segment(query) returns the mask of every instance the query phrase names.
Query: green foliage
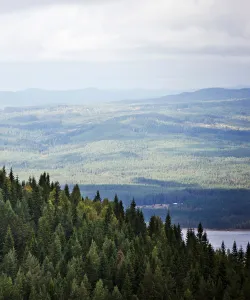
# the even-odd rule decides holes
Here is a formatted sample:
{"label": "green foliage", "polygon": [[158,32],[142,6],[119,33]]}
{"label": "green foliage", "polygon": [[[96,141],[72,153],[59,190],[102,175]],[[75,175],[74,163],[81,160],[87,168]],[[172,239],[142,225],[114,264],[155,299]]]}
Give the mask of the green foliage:
{"label": "green foliage", "polygon": [[93,292],[93,295],[92,300],[106,300],[108,296],[108,292],[106,288],[103,285],[103,283],[101,279],[100,278],[96,284],[95,288]]}
{"label": "green foliage", "polygon": [[5,255],[9,253],[9,251],[14,249],[14,240],[12,235],[11,228],[8,226],[7,232],[5,238],[3,248],[3,254]]}
{"label": "green foliage", "polygon": [[116,286],[115,286],[113,291],[112,294],[112,299],[115,300],[123,300],[123,297],[119,290],[120,289]]}
{"label": "green foliage", "polygon": [[122,202],[116,197],[112,203],[108,199],[92,201],[81,197],[77,185],[72,193],[60,189],[60,185],[51,181],[47,173],[42,174],[38,182],[33,178],[21,184],[15,180],[11,180],[3,169],[0,173],[0,182],[8,182],[9,190],[16,188],[18,201],[14,210],[9,200],[0,199],[0,231],[1,239],[0,248],[1,252],[0,263],[0,299],[48,300],[67,299],[103,300],[186,299],[210,300],[233,299],[249,300],[250,284],[250,244],[245,251],[234,243],[231,251],[226,253],[224,243],[220,249],[215,251],[209,242],[201,224],[198,225],[198,234],[189,228],[185,241],[183,240],[180,226],[173,225],[169,212],[164,223],[159,217],[152,216],[147,227],[142,213],[137,207],[134,199],[124,213]]}
{"label": "green foliage", "polygon": [[[185,99],[177,97],[176,102],[163,100],[156,103],[146,102],[115,103],[102,105],[97,107],[73,106],[9,108],[2,111],[0,117],[2,148],[0,164],[8,163],[3,173],[8,174],[5,181],[0,179],[0,188],[3,192],[4,201],[9,200],[14,211],[16,207],[18,190],[15,185],[11,185],[16,179],[10,167],[16,168],[21,176],[25,176],[28,169],[39,179],[39,185],[43,187],[43,195],[46,203],[50,189],[50,178],[46,172],[40,175],[46,168],[57,181],[70,184],[65,187],[66,196],[70,199],[70,191],[75,183],[79,183],[79,189],[92,200],[98,188],[102,197],[112,199],[117,192],[127,206],[133,195],[139,205],[148,204],[152,206],[149,216],[145,215],[147,220],[156,212],[153,205],[162,204],[183,203],[184,207],[176,212],[171,208],[174,224],[180,222],[183,227],[195,227],[200,220],[205,227],[227,227],[250,228],[249,217],[249,204],[243,200],[249,198],[249,178],[250,173],[249,154],[250,107],[248,99],[230,99],[203,101],[199,99]],[[30,213],[35,222],[41,213],[42,202],[35,212],[31,207]],[[204,200],[214,209],[209,212]],[[218,208],[224,208],[224,200],[228,205],[226,211]],[[240,198],[242,210],[237,206]],[[30,187],[35,187],[32,177]],[[243,188],[248,195],[242,195]],[[161,213],[165,216],[166,208]],[[80,200],[72,195],[75,201]]]}
{"label": "green foliage", "polygon": [[3,271],[6,275],[12,278],[13,281],[16,277],[16,276],[18,269],[18,262],[15,250],[13,247],[8,253],[4,256],[2,265]]}

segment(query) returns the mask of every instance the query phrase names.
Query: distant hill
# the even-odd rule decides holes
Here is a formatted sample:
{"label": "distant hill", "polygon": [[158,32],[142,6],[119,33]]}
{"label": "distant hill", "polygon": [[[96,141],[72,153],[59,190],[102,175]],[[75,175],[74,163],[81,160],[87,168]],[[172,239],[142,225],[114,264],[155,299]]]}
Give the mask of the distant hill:
{"label": "distant hill", "polygon": [[16,106],[20,107],[25,106],[53,105],[57,104],[78,105],[92,104],[94,103],[116,101],[127,100],[145,99],[155,97],[159,97],[167,93],[166,90],[148,90],[144,89],[122,90],[102,90],[94,88],[87,88],[80,90],[71,90],[61,91],[53,90],[31,89],[20,91],[13,92],[9,91],[0,91],[0,108],[8,106]]}
{"label": "distant hill", "polygon": [[170,101],[174,102],[185,101],[198,101],[217,100],[241,98],[250,98],[250,88],[237,89],[211,88],[203,89],[192,92],[186,92],[178,94],[170,94],[171,92],[167,92],[163,90],[148,90],[144,89],[124,90],[104,90],[93,88],[86,88],[88,89],[59,91],[53,90],[31,89],[13,92],[9,91],[0,91],[0,108],[9,107],[39,106],[44,105],[58,105],[62,104],[71,105],[86,105],[104,102],[123,101],[127,101],[131,102],[136,101],[152,101],[161,102]]}
{"label": "distant hill", "polygon": [[161,97],[155,100],[164,101],[170,101],[168,100],[177,101],[201,101],[216,100],[235,99],[250,98],[250,88],[235,89],[215,88],[205,88],[207,89],[202,89],[192,92],[185,92],[180,94],[174,95],[169,95]]}

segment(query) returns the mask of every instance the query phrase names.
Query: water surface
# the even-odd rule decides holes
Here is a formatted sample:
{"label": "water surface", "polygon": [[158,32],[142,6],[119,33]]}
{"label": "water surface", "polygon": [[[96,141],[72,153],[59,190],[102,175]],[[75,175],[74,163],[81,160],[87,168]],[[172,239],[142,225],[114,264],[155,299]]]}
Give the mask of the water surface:
{"label": "water surface", "polygon": [[[220,248],[222,241],[224,241],[226,248],[232,249],[233,242],[236,241],[236,243],[238,247],[238,249],[241,245],[245,251],[248,241],[250,244],[250,230],[248,231],[227,231],[209,230],[205,230],[207,234],[209,241],[215,249],[216,248]],[[182,230],[183,236],[185,238],[187,230],[188,229],[184,229]]]}

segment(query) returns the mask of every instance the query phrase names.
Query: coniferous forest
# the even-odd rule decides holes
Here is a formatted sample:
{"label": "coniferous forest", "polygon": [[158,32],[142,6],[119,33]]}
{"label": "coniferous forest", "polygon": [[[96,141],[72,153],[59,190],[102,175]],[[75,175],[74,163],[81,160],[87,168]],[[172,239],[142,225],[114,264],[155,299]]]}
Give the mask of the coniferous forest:
{"label": "coniferous forest", "polygon": [[67,185],[61,187],[59,183],[51,181],[49,174],[43,173],[37,181],[34,177],[22,182],[11,171],[7,173],[4,167],[0,172],[0,299],[28,299],[32,300],[79,299],[91,300],[162,299],[178,300],[183,299],[219,300],[238,299],[250,299],[250,245],[245,249],[237,249],[235,242],[231,251],[227,251],[223,243],[220,249],[216,250],[210,244],[200,223],[196,234],[192,229],[187,231],[187,235],[183,238],[180,226],[172,224],[169,213],[164,223],[158,216],[152,216],[147,227],[142,212],[136,208],[136,204],[133,200],[126,209],[116,195],[114,200],[102,199],[99,191],[93,200],[82,198],[78,184],[71,191]]}

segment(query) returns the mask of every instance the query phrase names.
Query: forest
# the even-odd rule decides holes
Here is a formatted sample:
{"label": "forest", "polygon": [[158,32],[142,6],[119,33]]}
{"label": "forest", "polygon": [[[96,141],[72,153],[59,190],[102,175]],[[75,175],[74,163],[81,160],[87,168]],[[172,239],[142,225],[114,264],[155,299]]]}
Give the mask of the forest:
{"label": "forest", "polygon": [[[227,91],[225,95],[212,90],[204,99],[204,92],[177,95],[173,97],[104,103],[95,103],[76,105],[55,105],[6,107],[0,111],[0,166],[5,165],[7,170],[14,168],[21,178],[26,178],[27,174],[37,178],[46,170],[54,181],[60,182],[61,186],[68,184],[71,191],[77,183],[83,196],[93,199],[98,189],[103,198],[112,199],[117,193],[126,208],[134,197],[138,206],[152,205],[151,209],[143,210],[146,222],[155,214],[162,216],[162,220],[166,218],[167,209],[155,210],[154,205],[169,206],[173,223],[178,223],[183,227],[196,227],[200,221],[205,228],[227,229],[250,228],[249,218],[250,212],[250,187],[249,183],[250,173],[250,99]],[[178,202],[178,207],[172,204]]]}
{"label": "forest", "polygon": [[116,194],[114,200],[102,199],[98,190],[93,200],[83,198],[77,184],[71,190],[68,185],[61,187],[59,183],[51,180],[49,173],[43,173],[38,180],[32,177],[23,182],[11,170],[7,173],[5,166],[0,172],[0,299],[24,299],[31,300],[58,299],[117,300],[156,299],[187,300],[196,299],[207,300],[250,299],[250,244],[247,249],[237,248],[236,242],[232,246],[232,250],[226,250],[223,241],[220,249],[213,249],[201,224],[198,224],[197,234],[191,228],[183,238],[180,225],[172,223],[170,211],[164,221],[155,215],[151,217],[147,226],[141,210],[137,208],[134,200],[125,208]]}

